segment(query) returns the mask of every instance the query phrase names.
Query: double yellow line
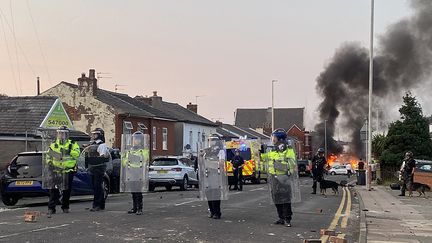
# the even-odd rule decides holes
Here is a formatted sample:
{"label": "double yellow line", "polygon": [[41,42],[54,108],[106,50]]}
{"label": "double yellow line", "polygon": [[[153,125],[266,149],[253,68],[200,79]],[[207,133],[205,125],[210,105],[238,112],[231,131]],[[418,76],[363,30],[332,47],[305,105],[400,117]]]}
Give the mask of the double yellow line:
{"label": "double yellow line", "polygon": [[[345,229],[346,228],[348,224],[348,220],[350,216],[351,208],[351,194],[349,190],[345,187],[343,187],[343,194],[341,202],[338,209],[335,214],[335,216],[332,221],[328,229],[329,230],[335,231],[339,222],[340,218],[343,217],[341,223],[340,227],[341,229]],[[328,235],[323,235],[321,238],[321,242],[325,243],[326,242],[328,241],[329,237]],[[344,238],[346,234],[339,234],[338,237]],[[345,207],[345,213],[343,215],[342,212]]]}

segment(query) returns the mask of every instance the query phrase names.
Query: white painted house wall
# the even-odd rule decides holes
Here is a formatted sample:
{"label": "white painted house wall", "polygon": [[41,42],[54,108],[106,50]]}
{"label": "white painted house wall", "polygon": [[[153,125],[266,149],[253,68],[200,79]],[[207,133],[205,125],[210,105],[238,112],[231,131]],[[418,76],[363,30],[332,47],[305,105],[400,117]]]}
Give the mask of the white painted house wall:
{"label": "white painted house wall", "polygon": [[[197,156],[197,144],[201,144],[204,147],[206,147],[208,143],[208,139],[209,135],[216,133],[216,127],[200,125],[193,124],[187,123],[183,123],[183,148],[188,144],[190,144],[192,148],[192,153]],[[204,133],[204,137],[203,139],[203,135]]]}

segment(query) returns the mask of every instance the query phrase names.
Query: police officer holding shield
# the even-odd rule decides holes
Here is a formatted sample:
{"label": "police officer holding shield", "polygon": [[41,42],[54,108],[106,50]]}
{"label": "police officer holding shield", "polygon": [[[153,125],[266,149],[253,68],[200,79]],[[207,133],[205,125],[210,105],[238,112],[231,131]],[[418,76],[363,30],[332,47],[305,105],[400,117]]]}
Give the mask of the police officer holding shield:
{"label": "police officer holding shield", "polygon": [[56,214],[56,205],[60,197],[60,190],[62,190],[62,209],[64,213],[69,213],[69,202],[71,193],[73,177],[76,171],[77,164],[76,163],[80,153],[79,145],[69,139],[69,129],[65,126],[63,126],[58,129],[56,139],[49,146],[49,148],[44,157],[43,180],[43,188],[49,189],[49,199],[47,216],[50,218],[52,214]]}
{"label": "police officer holding shield", "polygon": [[131,135],[122,135],[122,150],[121,183],[121,192],[132,192],[133,208],[126,213],[130,214],[142,215],[143,205],[143,197],[142,192],[149,190],[148,189],[149,148],[149,141],[148,136],[139,131],[138,131]]}
{"label": "police officer holding shield", "polygon": [[291,203],[300,201],[300,194],[298,172],[296,162],[296,156],[294,151],[287,139],[287,135],[285,129],[278,129],[272,132],[272,139],[273,147],[268,151],[262,155],[262,159],[266,162],[268,177],[268,182],[272,200],[276,207],[279,219],[274,223],[280,225],[285,225],[291,228],[292,210]]}
{"label": "police officer holding shield", "polygon": [[325,150],[323,148],[319,148],[316,155],[313,157],[312,164],[312,168],[313,184],[312,189],[313,187],[313,192],[310,194],[316,194],[317,186],[317,182],[321,182],[323,179],[325,167],[327,163],[326,159],[324,155],[325,154]]}
{"label": "police officer holding shield", "polygon": [[200,180],[200,199],[208,201],[209,209],[210,213],[208,218],[221,219],[221,200],[228,200],[228,179],[226,173],[225,166],[226,154],[223,140],[216,134],[214,134],[209,137],[209,147],[201,151],[198,162],[199,166]]}
{"label": "police officer holding shield", "polygon": [[92,182],[93,186],[94,196],[92,207],[90,210],[92,212],[100,211],[105,209],[105,197],[103,184],[107,165],[106,164],[110,159],[110,155],[109,150],[105,142],[104,130],[100,128],[97,128],[91,132],[92,139],[91,143],[89,147],[89,152],[86,156],[86,163],[92,177]]}

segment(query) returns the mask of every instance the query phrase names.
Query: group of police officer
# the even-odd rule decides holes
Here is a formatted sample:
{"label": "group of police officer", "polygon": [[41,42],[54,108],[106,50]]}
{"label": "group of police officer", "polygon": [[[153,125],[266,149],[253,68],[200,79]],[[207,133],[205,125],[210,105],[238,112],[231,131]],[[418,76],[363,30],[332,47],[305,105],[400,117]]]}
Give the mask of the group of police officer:
{"label": "group of police officer", "polygon": [[[55,208],[62,190],[62,208],[64,213],[69,213],[69,201],[73,177],[77,170],[78,165],[87,167],[92,176],[94,195],[93,205],[90,211],[100,211],[105,209],[105,196],[103,186],[103,182],[107,164],[110,160],[110,154],[105,142],[104,130],[98,128],[93,131],[91,143],[81,153],[78,144],[69,138],[69,130],[65,127],[60,127],[55,138],[50,141],[49,136],[45,136],[45,140],[50,142],[44,157],[43,170],[43,187],[49,190],[48,218],[57,212]],[[291,227],[292,211],[291,203],[300,202],[300,193],[296,157],[294,150],[287,138],[285,129],[277,129],[272,134],[272,146],[262,149],[261,158],[266,164],[268,175],[268,183],[272,201],[276,208],[279,219],[274,223]],[[149,182],[148,172],[150,160],[149,149],[149,136],[140,132],[132,134],[122,134],[120,186],[120,192],[132,192],[133,206],[127,213],[141,215],[143,208],[143,198],[142,193],[148,190]],[[224,142],[218,135],[210,135],[208,146],[200,151],[198,161],[200,184],[200,198],[209,202],[209,218],[221,219],[221,200],[228,200],[228,180],[226,170],[226,156]]]}

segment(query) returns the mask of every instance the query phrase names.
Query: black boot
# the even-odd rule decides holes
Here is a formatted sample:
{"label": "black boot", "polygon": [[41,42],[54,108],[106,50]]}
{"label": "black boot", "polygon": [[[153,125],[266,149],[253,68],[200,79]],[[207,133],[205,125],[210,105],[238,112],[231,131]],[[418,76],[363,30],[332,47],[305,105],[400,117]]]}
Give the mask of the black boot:
{"label": "black boot", "polygon": [[282,219],[277,220],[274,224],[279,225],[284,225],[285,223],[286,222]]}
{"label": "black boot", "polygon": [[132,209],[126,212],[129,214],[133,214],[137,213],[137,209],[136,208],[132,208]]}

